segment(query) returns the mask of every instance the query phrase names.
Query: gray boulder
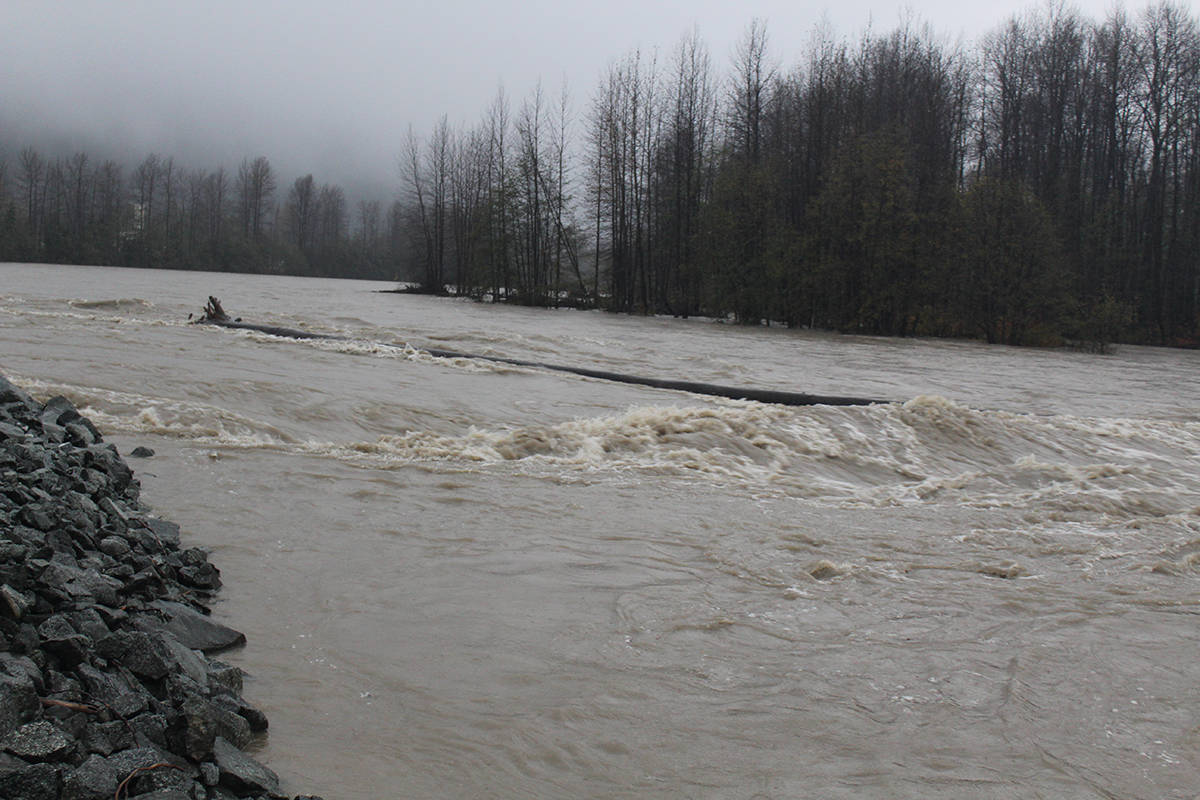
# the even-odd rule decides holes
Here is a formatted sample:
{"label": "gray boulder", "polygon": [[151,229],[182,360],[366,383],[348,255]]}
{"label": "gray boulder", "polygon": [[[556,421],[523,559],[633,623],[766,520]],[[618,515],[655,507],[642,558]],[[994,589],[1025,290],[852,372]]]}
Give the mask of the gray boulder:
{"label": "gray boulder", "polygon": [[36,720],[19,727],[8,734],[2,742],[4,750],[27,761],[55,761],[65,759],[74,749],[76,742],[48,720]]}
{"label": "gray boulder", "polygon": [[14,676],[0,672],[0,737],[6,737],[24,723],[33,719],[41,708],[33,680],[27,675]]}
{"label": "gray boulder", "polygon": [[279,794],[279,778],[274,772],[240,750],[222,737],[216,737],[213,746],[213,757],[220,771],[220,784],[241,795],[262,793]]}
{"label": "gray boulder", "polygon": [[189,648],[202,651],[206,653],[220,651],[245,643],[245,636],[241,632],[215,622],[206,616],[186,605],[164,600],[151,602],[152,607],[161,611],[167,618],[164,629]]}
{"label": "gray boulder", "polygon": [[62,795],[61,800],[108,800],[114,796],[123,776],[118,776],[114,767],[104,758],[98,755],[91,755],[83,764],[68,773],[63,780]]}

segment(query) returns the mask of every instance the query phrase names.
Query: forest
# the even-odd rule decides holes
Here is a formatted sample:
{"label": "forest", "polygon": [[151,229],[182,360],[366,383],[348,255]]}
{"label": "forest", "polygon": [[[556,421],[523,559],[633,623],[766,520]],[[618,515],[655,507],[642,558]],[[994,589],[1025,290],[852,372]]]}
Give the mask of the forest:
{"label": "forest", "polygon": [[234,168],[193,169],[156,153],[130,166],[86,154],[55,155],[0,137],[0,246],[0,260],[264,272],[409,281],[416,289],[498,302],[600,308],[617,312],[724,318],[745,324],[779,324],[875,335],[972,337],[1003,344],[1100,346],[1117,341],[1183,346],[1200,345],[1200,27],[1184,6],[1165,2],[1093,21],[1057,2],[1013,17],[970,46],[952,43],[916,22],[848,39],[818,25],[801,53],[776,53],[764,22],[749,23],[727,64],[719,66],[698,32],[687,33],[669,52],[632,51],[612,61],[584,103],[537,86],[516,104],[501,90],[475,123],[452,125],[445,116],[430,131],[398,133],[395,199],[349,201],[343,189],[305,175],[282,185],[267,156],[248,157]]}

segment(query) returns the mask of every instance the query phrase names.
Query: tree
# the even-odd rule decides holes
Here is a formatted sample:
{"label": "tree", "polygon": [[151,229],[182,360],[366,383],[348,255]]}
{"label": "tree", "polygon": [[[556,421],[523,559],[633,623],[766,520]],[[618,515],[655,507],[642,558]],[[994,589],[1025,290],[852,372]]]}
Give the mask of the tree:
{"label": "tree", "polygon": [[888,335],[909,334],[920,290],[916,247],[919,234],[913,175],[907,150],[899,135],[880,132],[860,139],[841,154],[822,193],[814,202],[807,250],[818,273],[814,316],[818,323],[841,329]]}
{"label": "tree", "polygon": [[238,204],[238,213],[241,232],[246,239],[257,242],[263,238],[269,225],[276,186],[276,179],[268,159],[264,156],[258,156],[252,161],[244,159],[239,167],[235,188]]}
{"label": "tree", "polygon": [[778,69],[767,54],[768,37],[765,23],[755,18],[736,45],[734,57],[734,72],[730,85],[728,122],[733,150],[752,164],[757,164],[761,158],[764,119]]}
{"label": "tree", "polygon": [[296,248],[307,257],[311,257],[315,243],[318,208],[318,191],[311,173],[296,179],[289,191],[284,213],[287,229]]}
{"label": "tree", "polygon": [[700,307],[702,284],[696,248],[701,211],[711,192],[713,167],[715,163],[715,137],[717,102],[708,52],[697,30],[679,41],[672,61],[674,84],[671,94],[660,169],[658,175],[662,222],[659,228],[657,258],[662,260],[659,303],[665,308],[685,316],[696,313]]}
{"label": "tree", "polygon": [[415,242],[421,252],[422,289],[439,293],[445,291],[447,196],[450,175],[451,134],[447,119],[444,115],[437,125],[423,153],[420,142],[410,127],[408,134],[405,157],[402,167],[403,178],[407,184],[409,198],[415,210],[415,227],[419,241]]}
{"label": "tree", "polygon": [[1135,98],[1149,142],[1147,196],[1144,236],[1144,261],[1149,283],[1144,305],[1147,316],[1157,328],[1159,342],[1166,343],[1169,331],[1182,321],[1172,301],[1181,293],[1192,293],[1192,319],[1186,322],[1194,325],[1196,267],[1192,258],[1191,276],[1184,270],[1171,268],[1178,251],[1182,205],[1180,152],[1187,132],[1195,137],[1195,127],[1189,132],[1184,126],[1195,125],[1197,103],[1197,85],[1200,81],[1200,42],[1195,21],[1186,15],[1181,7],[1164,3],[1146,9],[1135,46],[1135,57],[1139,78]]}
{"label": "tree", "polygon": [[1000,178],[984,178],[974,184],[964,198],[961,228],[961,263],[959,277],[962,293],[961,316],[990,343],[1018,344],[1039,343],[1042,337],[1061,328],[1066,312],[1066,288],[1061,254],[1047,210],[1031,191],[1016,180]]}

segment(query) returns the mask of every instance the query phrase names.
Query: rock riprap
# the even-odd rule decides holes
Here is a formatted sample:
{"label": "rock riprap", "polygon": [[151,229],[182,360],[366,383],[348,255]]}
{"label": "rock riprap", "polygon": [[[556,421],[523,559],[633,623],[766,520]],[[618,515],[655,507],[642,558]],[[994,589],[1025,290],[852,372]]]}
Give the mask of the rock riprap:
{"label": "rock riprap", "polygon": [[209,656],[246,641],[242,634],[212,620],[206,604],[221,585],[218,571],[201,548],[184,548],[177,525],[154,517],[140,501],[138,480],[114,447],[65,397],[55,397],[42,404],[0,375],[0,797],[9,800],[229,800],[233,798],[281,798],[278,776],[242,750],[267,728],[266,717],[242,698],[242,671]]}

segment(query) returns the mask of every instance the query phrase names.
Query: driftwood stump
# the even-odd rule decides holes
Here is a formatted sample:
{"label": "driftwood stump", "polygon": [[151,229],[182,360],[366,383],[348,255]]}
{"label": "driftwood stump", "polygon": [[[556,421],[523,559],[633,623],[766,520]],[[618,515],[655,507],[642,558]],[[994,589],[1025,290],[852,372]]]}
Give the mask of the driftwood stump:
{"label": "driftwood stump", "polygon": [[209,296],[208,301],[205,305],[203,314],[198,321],[201,322],[228,321],[229,317],[222,307],[219,299],[213,296]]}

